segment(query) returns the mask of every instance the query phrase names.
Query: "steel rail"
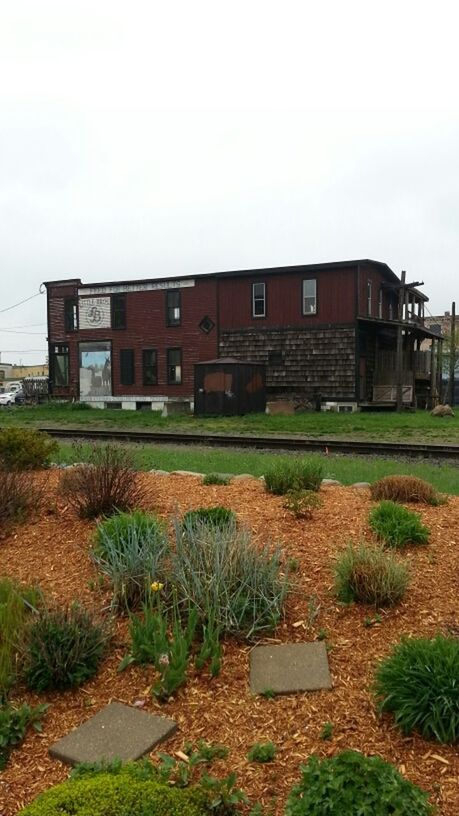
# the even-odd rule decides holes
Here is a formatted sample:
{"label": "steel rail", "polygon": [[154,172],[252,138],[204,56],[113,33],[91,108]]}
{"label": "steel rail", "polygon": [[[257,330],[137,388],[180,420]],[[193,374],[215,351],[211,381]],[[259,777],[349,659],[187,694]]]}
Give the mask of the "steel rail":
{"label": "steel rail", "polygon": [[220,447],[247,448],[312,452],[386,456],[393,457],[410,457],[442,459],[459,459],[459,445],[446,445],[425,443],[377,442],[370,440],[355,440],[312,438],[274,435],[260,436],[245,434],[187,433],[163,431],[138,431],[113,429],[40,427],[39,429],[56,438],[64,438],[96,440],[109,440],[139,443],[162,444],[193,445]]}

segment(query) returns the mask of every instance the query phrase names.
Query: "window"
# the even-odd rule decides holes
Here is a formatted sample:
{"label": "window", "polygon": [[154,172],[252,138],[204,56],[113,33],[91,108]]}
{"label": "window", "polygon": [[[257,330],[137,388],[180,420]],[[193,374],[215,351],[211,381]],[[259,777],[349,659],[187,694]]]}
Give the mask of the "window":
{"label": "window", "polygon": [[256,283],[252,284],[252,317],[266,317],[266,287],[264,282],[262,283]]}
{"label": "window", "polygon": [[176,290],[166,291],[166,326],[173,326],[180,325],[181,319],[180,296],[180,291]]}
{"label": "window", "polygon": [[383,292],[382,288],[379,289],[378,306],[378,316],[381,320],[383,316]]}
{"label": "window", "polygon": [[392,320],[393,320],[393,305],[392,300],[389,304],[389,319]]}
{"label": "window", "polygon": [[153,349],[143,349],[142,356],[143,385],[148,386],[157,385],[158,380],[157,373],[157,352]]}
{"label": "window", "polygon": [[181,384],[182,380],[182,350],[179,348],[172,348],[167,350],[167,380],[168,384]]}
{"label": "window", "polygon": [[117,295],[112,295],[112,329],[126,329],[126,296],[122,293]]}
{"label": "window", "polygon": [[51,376],[52,382],[55,387],[64,387],[69,385],[69,345],[53,345],[51,348],[51,355],[50,359],[51,365]]}
{"label": "window", "polygon": [[204,333],[209,334],[214,327],[215,325],[214,321],[208,316],[206,316],[200,321],[199,326],[200,330]]}
{"label": "window", "polygon": [[134,350],[130,349],[122,349],[120,352],[120,383],[127,386],[134,384],[135,380],[134,363]]}
{"label": "window", "polygon": [[371,316],[372,312],[372,282],[371,280],[367,280],[367,312],[368,316]]}
{"label": "window", "polygon": [[66,332],[78,330],[78,309],[77,298],[73,297],[65,298],[64,305],[65,327]]}
{"label": "window", "polygon": [[317,312],[317,283],[316,279],[307,279],[303,281],[303,289],[302,293],[303,297],[303,315],[315,315]]}
{"label": "window", "polygon": [[272,350],[268,352],[268,366],[284,366],[284,354],[280,351]]}
{"label": "window", "polygon": [[112,377],[111,366],[112,358],[110,341],[102,341],[98,342],[79,342],[79,389],[80,399],[89,396],[100,397],[111,396],[112,392]]}

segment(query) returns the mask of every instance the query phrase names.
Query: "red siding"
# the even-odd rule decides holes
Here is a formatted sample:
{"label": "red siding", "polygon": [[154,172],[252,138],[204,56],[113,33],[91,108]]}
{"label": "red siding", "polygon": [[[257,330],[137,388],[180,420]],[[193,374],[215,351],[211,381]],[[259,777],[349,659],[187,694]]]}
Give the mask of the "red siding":
{"label": "red siding", "polygon": [[[257,274],[245,277],[223,278],[219,279],[220,327],[221,331],[246,327],[301,326],[305,327],[327,324],[345,324],[354,322],[356,314],[356,266],[339,269],[285,273]],[[304,316],[302,312],[302,280],[312,278],[317,279],[317,314]],[[266,282],[266,317],[252,317],[252,284],[258,282]]]}
{"label": "red siding", "polygon": [[392,300],[393,306],[393,319],[397,318],[397,308],[398,298],[396,290],[391,289],[387,287],[387,278],[378,269],[362,263],[360,267],[359,306],[358,314],[362,317],[368,317],[367,290],[368,279],[372,281],[372,306],[371,317],[375,318],[379,317],[378,307],[379,289],[384,282],[386,285],[383,289],[383,304],[382,319],[389,319],[389,304]]}

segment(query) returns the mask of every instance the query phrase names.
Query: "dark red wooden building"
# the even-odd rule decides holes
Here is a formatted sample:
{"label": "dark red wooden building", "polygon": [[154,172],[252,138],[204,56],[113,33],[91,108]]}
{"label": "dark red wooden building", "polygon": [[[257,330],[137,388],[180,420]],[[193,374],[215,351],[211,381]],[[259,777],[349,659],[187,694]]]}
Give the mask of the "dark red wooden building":
{"label": "dark red wooden building", "polygon": [[[166,400],[193,399],[195,364],[222,356],[266,366],[266,395],[295,395],[304,401],[320,394],[323,400],[364,404],[391,404],[395,399],[395,351],[398,324],[402,324],[404,401],[413,404],[427,400],[437,385],[435,345],[439,337],[423,325],[425,296],[415,288],[404,289],[403,302],[399,307],[400,280],[386,264],[369,260],[353,261],[226,272],[176,278],[87,284],[78,279],[47,282],[49,358],[52,393],[59,398],[79,399],[102,407],[161,408]],[[431,338],[433,353],[420,351],[421,340]]]}

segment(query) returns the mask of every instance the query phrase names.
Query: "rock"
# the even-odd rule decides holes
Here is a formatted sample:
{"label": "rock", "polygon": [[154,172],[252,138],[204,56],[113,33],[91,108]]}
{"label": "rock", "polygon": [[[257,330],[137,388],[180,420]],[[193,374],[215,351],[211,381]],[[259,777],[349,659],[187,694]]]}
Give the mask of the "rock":
{"label": "rock", "polygon": [[254,475],[242,473],[244,474],[239,474],[235,475],[232,477],[232,481],[239,481],[252,480],[257,478],[253,476]]}
{"label": "rock", "polygon": [[201,473],[184,470],[174,470],[176,471],[172,471],[170,475],[188,476],[200,478],[202,479],[203,478],[205,474]]}
{"label": "rock", "polygon": [[287,400],[276,400],[272,401],[268,401],[266,405],[266,413],[272,415],[293,415],[295,412],[295,406],[293,401]]}
{"label": "rock", "polygon": [[370,487],[370,483],[366,482],[359,482],[352,484],[351,487],[359,489],[369,489]]}
{"label": "rock", "polygon": [[153,469],[149,471],[152,474],[159,476],[169,476],[169,472],[164,470],[158,469]]}
{"label": "rock", "polygon": [[431,412],[431,416],[445,417],[449,416],[450,417],[454,417],[454,413],[450,405],[446,404],[442,405],[441,404],[434,407],[434,408]]}
{"label": "rock", "polygon": [[340,481],[333,479],[322,479],[322,483],[321,481],[322,486],[338,486],[342,484]]}

